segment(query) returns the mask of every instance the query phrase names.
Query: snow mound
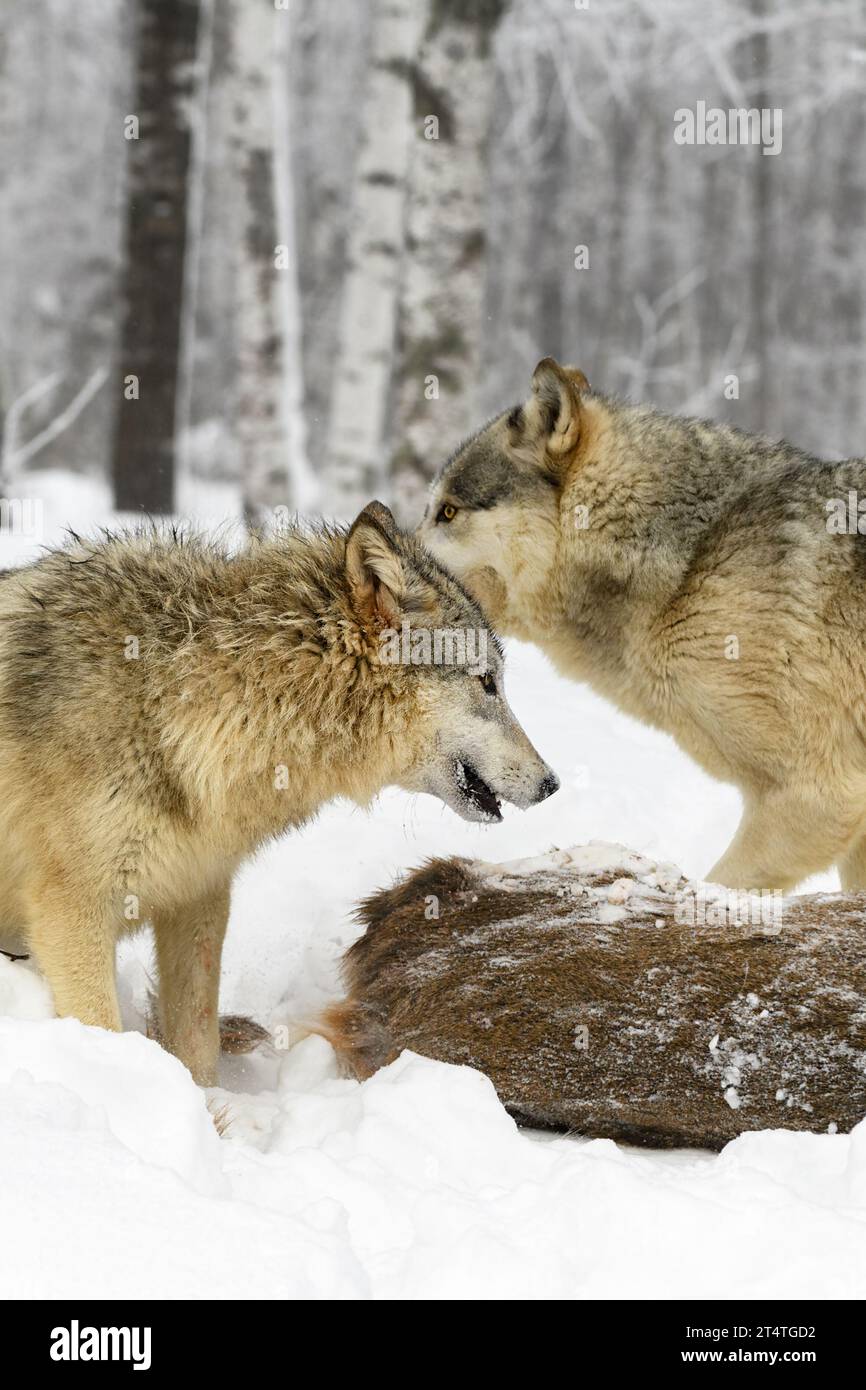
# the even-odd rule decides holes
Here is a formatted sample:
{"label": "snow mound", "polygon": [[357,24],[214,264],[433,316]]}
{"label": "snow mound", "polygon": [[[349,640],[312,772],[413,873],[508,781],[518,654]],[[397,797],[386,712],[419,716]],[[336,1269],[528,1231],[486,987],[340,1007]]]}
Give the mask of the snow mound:
{"label": "snow mound", "polygon": [[339,1077],[332,1048],[320,1037],[309,1037],[275,1062],[273,1086],[253,1094],[218,1089],[208,1096],[211,1109],[225,1108],[225,1137],[219,1140],[202,1093],[176,1061],[139,1034],[104,1034],[70,1020],[34,1022],[0,1018],[0,1181],[4,1195],[0,1296],[167,1297],[345,1298],[856,1297],[866,1296],[866,1123],[846,1137],[776,1132],[744,1135],[717,1156],[633,1152],[604,1141],[535,1135],[516,1129],[484,1075],[406,1053],[363,1084]]}
{"label": "snow mound", "polygon": [[22,1023],[0,1018],[0,1086],[11,1086],[28,1107],[39,1109],[39,1093],[47,1086],[52,1097],[64,1096],[63,1113],[75,1117],[75,1126],[92,1130],[101,1127],[149,1166],[171,1170],[194,1190],[213,1195],[226,1193],[218,1138],[202,1094],[179,1061],[136,1031],[117,1035],[67,1019]]}
{"label": "snow mound", "polygon": [[9,1017],[24,1020],[51,1019],[54,1013],[50,990],[35,968],[28,960],[13,960],[0,953],[0,1017]]}
{"label": "snow mound", "polygon": [[565,849],[556,849],[543,854],[496,864],[480,863],[478,869],[492,874],[520,877],[540,872],[575,871],[588,875],[599,876],[603,875],[630,876],[652,886],[675,888],[685,877],[676,865],[650,858],[619,843],[593,840],[588,843]]}

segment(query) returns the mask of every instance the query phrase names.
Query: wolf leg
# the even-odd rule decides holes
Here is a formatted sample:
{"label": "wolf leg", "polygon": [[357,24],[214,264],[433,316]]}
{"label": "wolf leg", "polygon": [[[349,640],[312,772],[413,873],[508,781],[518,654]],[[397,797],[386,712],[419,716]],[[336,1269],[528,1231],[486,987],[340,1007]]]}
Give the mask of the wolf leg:
{"label": "wolf leg", "polygon": [[837,861],[843,890],[852,892],[866,890],[866,834],[854,841],[843,856]]}
{"label": "wolf leg", "polygon": [[27,941],[38,966],[51,988],[56,1012],[60,1017],[74,1017],[85,1024],[120,1032],[122,1027],[116,989],[115,960],[117,930],[110,913],[88,902],[86,889],[57,887],[32,896],[28,905]]}
{"label": "wolf leg", "polygon": [[221,953],[228,920],[230,888],[227,884],[209,895],[176,910],[155,913],[154,924],[160,982],[159,1012],[162,1041],[189,1069],[195,1081],[204,1086],[215,1084],[220,1043],[218,1005]]}
{"label": "wolf leg", "polygon": [[730,847],[707,875],[707,880],[733,888],[789,891],[805,878],[837,861],[850,840],[852,831],[850,822],[839,813],[818,802],[811,802],[779,792],[747,803],[740,825]]}

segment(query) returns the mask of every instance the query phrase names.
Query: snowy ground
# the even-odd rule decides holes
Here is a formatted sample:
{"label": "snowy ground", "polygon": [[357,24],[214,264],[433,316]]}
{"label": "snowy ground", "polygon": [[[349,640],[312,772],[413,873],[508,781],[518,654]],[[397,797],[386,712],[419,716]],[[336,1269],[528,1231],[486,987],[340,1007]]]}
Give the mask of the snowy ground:
{"label": "snowy ground", "polygon": [[[851,1138],[772,1132],[742,1137],[719,1155],[638,1153],[614,1144],[520,1133],[500,1106],[489,1082],[478,1073],[407,1054],[363,1085],[337,1078],[329,1045],[313,1036],[284,1054],[223,1061],[222,1089],[209,1099],[227,1107],[228,1131],[219,1140],[201,1094],[178,1063],[135,1030],[116,1037],[52,1018],[46,988],[28,965],[0,960],[0,1189],[3,1195],[0,1297],[625,1297],[865,1297],[866,1293],[866,1123]],[[509,651],[508,690],[517,715],[564,783],[557,797],[494,828],[468,826],[432,800],[387,792],[369,816],[341,803],[328,808],[315,825],[267,850],[243,872],[235,888],[221,1005],[273,1026],[304,1016],[338,991],[336,962],[355,932],[349,915],[356,899],[431,853],[457,852],[502,861],[594,839],[618,840],[700,877],[721,853],[737,822],[738,797],[704,777],[666,739],[632,723],[580,688],[560,680],[531,648]],[[63,520],[81,528],[106,519],[104,495],[92,483],[43,474],[47,540]],[[121,984],[126,1023],[139,1029],[153,961],[144,936],[122,950]],[[0,566],[25,558],[33,543],[0,535]],[[207,521],[226,516],[232,498],[211,493],[198,514]]]}

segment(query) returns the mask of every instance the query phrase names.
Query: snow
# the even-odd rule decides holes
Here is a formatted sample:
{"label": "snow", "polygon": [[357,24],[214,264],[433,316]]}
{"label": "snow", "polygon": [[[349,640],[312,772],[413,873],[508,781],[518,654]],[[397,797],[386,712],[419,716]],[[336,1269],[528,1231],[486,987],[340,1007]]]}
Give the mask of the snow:
{"label": "snow", "polygon": [[[848,1136],[776,1131],[743,1135],[718,1155],[633,1151],[610,1142],[519,1131],[481,1074],[406,1053],[363,1085],[339,1077],[330,1045],[316,1035],[248,1058],[224,1058],[220,1088],[203,1095],[178,1062],[141,1034],[153,971],[151,943],[142,935],[120,951],[121,999],[128,1032],[115,1036],[51,1017],[50,996],[30,963],[0,958],[0,1190],[3,1194],[0,1297],[525,1298],[853,1298],[866,1296],[866,1122]],[[526,813],[508,810],[501,826],[469,826],[433,800],[386,791],[370,814],[335,803],[308,829],[267,848],[238,877],[226,950],[222,1009],[252,1014],[286,1044],[303,1032],[297,1025],[338,994],[338,958],[357,933],[349,915],[357,899],[434,853],[470,854],[510,877],[537,867],[605,862],[612,910],[627,891],[618,880],[636,870],[661,886],[706,873],[733,833],[739,809],[735,792],[709,781],[665,738],[626,719],[586,691],[557,677],[534,649],[511,647],[506,677],[511,703],[537,746],[563,777],[560,794]],[[62,518],[79,527],[108,519],[105,495],[92,481],[34,474],[45,498],[46,540]],[[233,514],[233,497],[213,487],[195,498],[204,521]],[[1,535],[0,567],[35,552],[33,539]],[[736,1105],[735,1071],[752,1059],[730,1056],[729,1103]],[[589,841],[626,841],[633,851]],[[831,874],[813,886],[834,888]]]}

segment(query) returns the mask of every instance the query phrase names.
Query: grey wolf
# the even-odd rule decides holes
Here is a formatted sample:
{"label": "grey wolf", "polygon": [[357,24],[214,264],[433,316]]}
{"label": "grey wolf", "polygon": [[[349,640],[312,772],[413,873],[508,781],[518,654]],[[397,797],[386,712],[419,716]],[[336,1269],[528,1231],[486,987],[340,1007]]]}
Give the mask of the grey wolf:
{"label": "grey wolf", "polygon": [[731,887],[787,889],[812,873],[836,863],[847,888],[866,888],[866,544],[854,509],[854,525],[834,525],[841,498],[866,494],[865,461],[823,462],[792,446],[704,420],[675,417],[593,392],[582,372],[546,358],[536,368],[528,401],[501,413],[458,449],[436,479],[419,535],[482,602],[497,630],[537,643],[563,673],[592,686],[630,715],[667,732],[711,775],[739,786],[744,802],[743,818],[731,845],[707,876]]}
{"label": "grey wolf", "polygon": [[781,929],[769,931],[746,917],[699,929],[679,906],[698,890],[670,866],[662,866],[615,846],[591,846],[533,861],[492,865],[463,859],[435,860],[364,902],[357,913],[366,932],[343,957],[346,996],[314,1026],[335,1046],[345,1072],[363,1078],[407,1050],[485,1072],[512,1115],[527,1123],[639,1144],[717,1149],[746,1130],[786,1128],[826,1133],[829,1126],[848,1132],[866,1114],[866,1030],[861,1007],[866,981],[866,925],[858,898],[822,894],[787,900]]}
{"label": "grey wolf", "polygon": [[[340,795],[364,806],[386,785],[434,794],[467,820],[499,820],[501,797],[525,808],[556,790],[556,779],[520,729],[504,698],[501,651],[479,607],[414,539],[399,533],[388,510],[375,502],[348,529],[294,529],[231,554],[213,541],[176,532],[108,535],[93,543],[77,538],[0,582],[0,937],[27,944],[51,986],[57,1012],[110,1030],[121,1027],[114,974],[117,935],[152,923],[160,976],[158,1034],[203,1085],[213,1082],[219,1045],[217,1009],[220,961],[234,871],[264,840],[308,822],[325,802]],[[457,664],[408,664],[383,659],[381,634],[406,622],[414,629],[484,630],[487,667],[481,675]]]}

